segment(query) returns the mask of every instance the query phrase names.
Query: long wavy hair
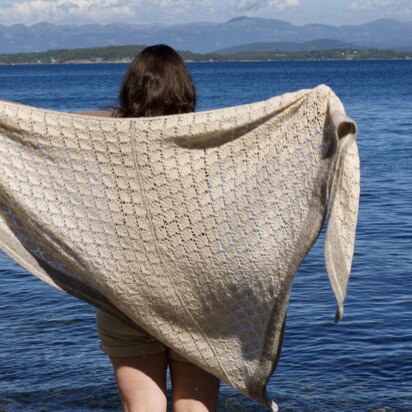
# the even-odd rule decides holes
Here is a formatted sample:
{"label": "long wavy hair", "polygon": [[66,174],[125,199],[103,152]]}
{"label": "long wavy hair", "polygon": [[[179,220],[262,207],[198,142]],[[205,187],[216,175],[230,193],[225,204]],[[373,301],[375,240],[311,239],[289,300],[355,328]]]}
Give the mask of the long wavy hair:
{"label": "long wavy hair", "polygon": [[196,95],[194,85],[182,59],[174,49],[164,44],[159,44],[145,48],[136,56],[123,80],[119,95],[120,106],[114,109],[113,115],[117,117],[146,117],[194,112],[196,104]]}

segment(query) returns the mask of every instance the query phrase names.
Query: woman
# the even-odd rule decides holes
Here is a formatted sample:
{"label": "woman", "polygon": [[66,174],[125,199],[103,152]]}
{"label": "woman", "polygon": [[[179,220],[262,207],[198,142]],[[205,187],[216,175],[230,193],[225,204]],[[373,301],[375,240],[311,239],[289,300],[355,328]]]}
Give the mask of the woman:
{"label": "woman", "polygon": [[[150,336],[140,328],[132,328],[97,309],[97,327],[101,342],[101,349],[108,354],[114,369],[125,412],[137,412],[141,411],[162,412],[166,411],[166,370],[169,365],[172,384],[173,411],[180,412],[189,411],[193,412],[214,411],[216,407],[220,381],[215,377],[187,361]],[[119,96],[120,106],[112,111],[91,111],[83,114],[101,116],[130,117],[143,117],[187,113],[195,110],[196,98],[193,82],[180,57],[173,49],[165,45],[157,45],[145,48],[133,61],[124,79]]]}

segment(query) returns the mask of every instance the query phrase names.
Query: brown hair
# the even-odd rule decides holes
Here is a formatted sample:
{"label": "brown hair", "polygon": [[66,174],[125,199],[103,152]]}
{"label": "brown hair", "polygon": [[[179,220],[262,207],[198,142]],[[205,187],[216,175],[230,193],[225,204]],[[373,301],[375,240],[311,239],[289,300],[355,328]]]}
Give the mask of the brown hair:
{"label": "brown hair", "polygon": [[193,82],[181,58],[175,50],[163,43],[145,48],[134,59],[123,81],[119,95],[120,107],[114,109],[114,115],[118,117],[145,117],[194,112],[196,103],[196,95]]}

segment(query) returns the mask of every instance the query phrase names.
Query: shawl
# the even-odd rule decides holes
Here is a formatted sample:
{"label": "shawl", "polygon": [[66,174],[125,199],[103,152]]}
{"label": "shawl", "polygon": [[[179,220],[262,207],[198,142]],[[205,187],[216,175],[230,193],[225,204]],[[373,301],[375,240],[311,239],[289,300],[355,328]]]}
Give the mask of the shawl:
{"label": "shawl", "polygon": [[8,102],[0,102],[0,247],[5,253],[38,278],[130,323],[138,325],[167,346],[245,395],[275,410],[278,406],[267,397],[266,385],[279,359],[289,292],[296,271],[318,236],[327,214],[325,249],[326,268],[338,306],[335,320],[340,321],[352,260],[359,199],[359,160],[355,138],[357,125],[346,115],[342,104],[329,87],[322,85],[259,102],[222,109],[180,115],[127,119],[95,117],[40,109]]}

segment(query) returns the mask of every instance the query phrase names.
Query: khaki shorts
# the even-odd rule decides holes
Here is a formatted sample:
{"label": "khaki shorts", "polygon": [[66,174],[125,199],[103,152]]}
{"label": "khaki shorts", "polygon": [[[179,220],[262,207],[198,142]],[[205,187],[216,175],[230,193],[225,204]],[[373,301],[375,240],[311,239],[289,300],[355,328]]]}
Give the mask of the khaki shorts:
{"label": "khaki shorts", "polygon": [[145,355],[167,351],[171,359],[182,362],[188,361],[155,339],[142,329],[137,326],[132,327],[125,323],[115,318],[101,310],[96,309],[96,323],[97,331],[101,341],[100,348],[101,350],[111,356],[124,357]]}

